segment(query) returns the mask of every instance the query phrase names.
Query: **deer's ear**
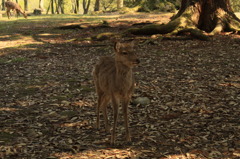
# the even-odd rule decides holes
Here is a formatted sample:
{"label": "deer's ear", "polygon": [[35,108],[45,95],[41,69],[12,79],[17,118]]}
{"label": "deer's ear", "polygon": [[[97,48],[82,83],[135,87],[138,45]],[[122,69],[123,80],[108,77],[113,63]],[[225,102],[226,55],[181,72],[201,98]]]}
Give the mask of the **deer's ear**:
{"label": "deer's ear", "polygon": [[117,52],[119,52],[121,45],[121,43],[120,42],[116,42],[114,45],[114,50]]}

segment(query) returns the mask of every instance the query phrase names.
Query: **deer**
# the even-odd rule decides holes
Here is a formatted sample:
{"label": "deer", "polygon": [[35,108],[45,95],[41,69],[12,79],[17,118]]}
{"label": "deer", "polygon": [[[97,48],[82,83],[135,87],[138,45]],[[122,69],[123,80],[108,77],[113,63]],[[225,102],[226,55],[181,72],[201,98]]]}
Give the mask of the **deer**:
{"label": "deer", "polygon": [[98,130],[100,127],[100,111],[102,111],[105,123],[105,130],[110,133],[109,123],[108,125],[107,106],[111,102],[113,109],[113,125],[110,144],[115,145],[117,122],[120,102],[122,107],[124,119],[124,123],[126,132],[126,141],[131,142],[130,132],[129,131],[128,106],[130,102],[131,97],[133,93],[135,83],[133,73],[133,67],[139,65],[140,61],[138,57],[134,51],[134,41],[130,42],[116,42],[114,46],[115,57],[108,57],[110,56],[101,57],[99,61],[95,66],[93,70],[93,76],[96,92],[98,97],[97,102],[97,117],[96,126]]}
{"label": "deer", "polygon": [[20,13],[26,18],[27,18],[27,13],[26,15],[25,11],[23,11],[20,5],[14,2],[8,0],[8,1],[5,2],[5,5],[7,9],[6,13],[7,12],[8,19],[10,19],[10,11],[12,10],[16,12],[17,14],[17,18]]}

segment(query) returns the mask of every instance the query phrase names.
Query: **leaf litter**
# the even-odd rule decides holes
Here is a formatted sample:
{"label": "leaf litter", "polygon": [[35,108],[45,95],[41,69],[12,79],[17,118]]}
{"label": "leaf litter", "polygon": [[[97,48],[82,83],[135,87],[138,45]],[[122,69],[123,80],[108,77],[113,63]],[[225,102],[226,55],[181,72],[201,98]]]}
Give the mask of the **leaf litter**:
{"label": "leaf litter", "polygon": [[[124,132],[123,119],[120,113],[117,131],[117,146],[109,146],[110,135],[104,131],[102,122],[100,131],[95,128],[96,117],[95,113],[96,97],[91,73],[93,66],[101,55],[113,55],[112,42],[108,41],[92,42],[74,41],[64,42],[64,38],[72,39],[83,36],[95,34],[99,32],[104,32],[107,28],[93,29],[86,30],[70,30],[62,35],[54,36],[40,40],[43,44],[35,44],[17,47],[1,49],[0,70],[1,81],[0,86],[0,128],[0,157],[7,158],[120,158],[240,158],[240,91],[239,87],[240,81],[239,35],[219,35],[206,42],[195,40],[168,40],[156,39],[153,43],[149,43],[144,38],[139,40],[136,50],[139,54],[141,61],[141,65],[135,69],[136,87],[133,99],[146,96],[151,102],[146,105],[131,103],[129,107],[130,127],[132,138],[132,144],[127,144],[124,140]],[[109,106],[109,115],[112,122],[112,112]],[[116,31],[118,27],[112,27],[107,30]],[[102,45],[91,46],[96,43]]]}

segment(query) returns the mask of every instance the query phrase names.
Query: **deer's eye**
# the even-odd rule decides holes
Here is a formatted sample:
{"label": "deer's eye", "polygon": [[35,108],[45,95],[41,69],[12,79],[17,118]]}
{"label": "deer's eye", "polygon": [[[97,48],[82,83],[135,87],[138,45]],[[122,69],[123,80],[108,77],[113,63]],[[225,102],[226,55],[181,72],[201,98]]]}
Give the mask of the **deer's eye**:
{"label": "deer's eye", "polygon": [[123,55],[127,55],[129,53],[127,52],[122,52]]}

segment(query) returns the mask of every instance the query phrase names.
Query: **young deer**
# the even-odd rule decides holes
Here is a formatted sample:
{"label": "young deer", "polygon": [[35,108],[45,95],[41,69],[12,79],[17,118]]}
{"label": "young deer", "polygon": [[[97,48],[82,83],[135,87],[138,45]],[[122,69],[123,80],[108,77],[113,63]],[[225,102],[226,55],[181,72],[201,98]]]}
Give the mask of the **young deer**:
{"label": "young deer", "polygon": [[9,20],[10,18],[10,11],[12,10],[16,12],[17,13],[17,17],[20,13],[26,18],[27,18],[27,16],[25,12],[26,11],[23,11],[20,5],[14,2],[10,1],[6,1],[5,4],[5,5],[7,9],[7,15]]}
{"label": "young deer", "polygon": [[103,113],[105,124],[105,128],[108,133],[110,130],[108,123],[107,110],[107,105],[111,102],[113,107],[114,121],[111,138],[111,144],[113,145],[115,144],[116,132],[117,120],[118,116],[119,104],[121,101],[124,116],[124,120],[126,132],[126,140],[130,143],[131,139],[128,127],[128,107],[134,87],[134,80],[132,68],[140,63],[138,57],[134,51],[134,42],[128,42],[123,43],[117,42],[114,47],[115,51],[115,58],[111,57],[102,57],[99,62],[95,67],[93,71],[93,75],[97,94],[98,95],[97,116],[97,128],[100,128],[99,117],[100,119],[100,109]]}

